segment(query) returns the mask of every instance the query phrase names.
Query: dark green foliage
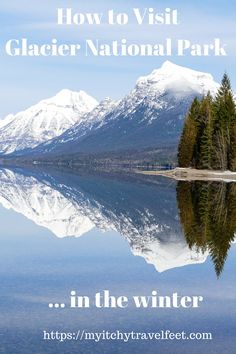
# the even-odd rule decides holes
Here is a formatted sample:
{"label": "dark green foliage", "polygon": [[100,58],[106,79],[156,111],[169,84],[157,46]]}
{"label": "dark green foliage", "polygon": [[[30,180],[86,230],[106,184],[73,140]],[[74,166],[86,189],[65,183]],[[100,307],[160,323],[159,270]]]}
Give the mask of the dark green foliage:
{"label": "dark green foliage", "polygon": [[214,129],[213,134],[214,144],[213,169],[229,169],[233,165],[232,160],[234,153],[232,150],[233,138],[232,131],[236,116],[235,105],[231,88],[230,80],[226,74],[224,74],[221,86],[218,92],[213,104],[214,112]]}
{"label": "dark green foliage", "polygon": [[190,248],[194,247],[200,252],[208,251],[213,261],[217,277],[222,272],[228,252],[233,241],[236,230],[236,186],[234,183],[212,182],[178,182],[177,189],[177,196],[180,218],[186,240]]}
{"label": "dark green foliage", "polygon": [[199,129],[198,139],[196,145],[197,154],[196,159],[196,167],[200,169],[207,169],[211,168],[212,146],[212,131],[213,121],[212,102],[212,98],[209,92],[208,95],[202,99],[200,107],[200,112],[199,125]]}
{"label": "dark green foliage", "polygon": [[230,133],[231,131],[230,142],[230,147],[229,164],[229,169],[232,171],[236,171],[236,122],[233,122],[231,128]]}
{"label": "dark green foliage", "polygon": [[181,134],[180,142],[178,150],[178,157],[179,165],[182,167],[187,167],[191,166],[194,162],[195,148],[198,131],[198,129],[196,117],[198,117],[200,112],[200,104],[197,98],[195,98],[192,104],[185,122],[182,135]]}
{"label": "dark green foliage", "polygon": [[209,93],[199,101],[196,98],[193,102],[187,115],[179,145],[178,154],[179,167],[191,167],[199,169],[214,169],[225,170],[229,169],[236,172],[236,109],[230,82],[228,76],[224,74],[221,86],[214,100]]}

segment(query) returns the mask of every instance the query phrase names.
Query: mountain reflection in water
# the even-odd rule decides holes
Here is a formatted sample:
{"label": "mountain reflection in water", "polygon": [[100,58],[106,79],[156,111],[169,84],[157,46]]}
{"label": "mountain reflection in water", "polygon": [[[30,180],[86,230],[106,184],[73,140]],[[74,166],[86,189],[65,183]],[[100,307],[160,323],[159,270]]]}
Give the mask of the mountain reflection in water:
{"label": "mountain reflection in water", "polygon": [[214,264],[217,276],[221,273],[236,229],[236,187],[233,183],[187,182],[171,182],[167,179],[152,177],[121,174],[106,174],[64,171],[45,171],[38,169],[30,170],[1,168],[0,173],[0,202],[5,208],[12,209],[22,214],[39,225],[47,228],[59,237],[73,236],[80,237],[95,228],[105,232],[112,230],[117,231],[128,241],[133,254],[144,257],[147,263],[153,264],[157,271],[161,272],[173,268],[191,264],[204,263],[209,253]]}

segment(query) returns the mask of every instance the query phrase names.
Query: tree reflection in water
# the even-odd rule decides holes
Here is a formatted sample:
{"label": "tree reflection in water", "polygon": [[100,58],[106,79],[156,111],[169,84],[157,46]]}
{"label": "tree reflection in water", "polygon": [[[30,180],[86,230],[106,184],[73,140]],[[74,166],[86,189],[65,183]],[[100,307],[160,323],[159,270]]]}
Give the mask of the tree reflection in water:
{"label": "tree reflection in water", "polygon": [[232,242],[235,238],[236,226],[236,183],[193,181],[195,182],[179,181],[177,185],[177,197],[180,219],[186,240],[191,249],[195,245],[200,252],[208,251],[214,264],[216,274],[219,277],[223,270],[226,258]]}

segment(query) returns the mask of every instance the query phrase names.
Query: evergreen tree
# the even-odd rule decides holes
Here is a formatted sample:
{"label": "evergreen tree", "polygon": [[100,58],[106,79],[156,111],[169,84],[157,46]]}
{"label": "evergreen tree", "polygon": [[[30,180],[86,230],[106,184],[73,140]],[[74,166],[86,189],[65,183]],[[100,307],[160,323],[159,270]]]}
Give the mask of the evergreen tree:
{"label": "evergreen tree", "polygon": [[186,118],[178,149],[178,161],[180,167],[192,167],[200,169],[215,169],[236,171],[236,109],[230,81],[226,73],[224,74],[221,85],[214,100],[209,93],[199,101],[196,97],[191,106],[188,114]]}
{"label": "evergreen tree", "polygon": [[200,121],[201,126],[199,129],[199,139],[197,143],[198,147],[197,168],[204,169],[210,169],[211,167],[212,149],[212,127],[213,121],[212,102],[212,98],[209,92],[208,95],[202,99],[201,104],[201,109],[200,113],[201,119],[201,123]]}
{"label": "evergreen tree", "polygon": [[225,74],[224,74],[221,85],[214,101],[214,130],[213,135],[214,147],[213,168],[218,169],[225,170],[230,168],[233,163],[231,160],[235,159],[234,152],[231,148],[231,140],[234,139],[232,132],[232,127],[236,119],[236,113],[234,100],[230,82],[229,77]]}
{"label": "evergreen tree", "polygon": [[194,167],[195,160],[194,155],[198,130],[197,118],[198,118],[200,111],[200,106],[199,99],[195,98],[191,106],[188,114],[185,120],[183,131],[180,140],[178,151],[178,162],[180,167],[190,167],[190,166]]}
{"label": "evergreen tree", "polygon": [[236,171],[236,122],[233,122],[231,128],[230,143],[230,147],[229,164],[229,169],[232,171]]}

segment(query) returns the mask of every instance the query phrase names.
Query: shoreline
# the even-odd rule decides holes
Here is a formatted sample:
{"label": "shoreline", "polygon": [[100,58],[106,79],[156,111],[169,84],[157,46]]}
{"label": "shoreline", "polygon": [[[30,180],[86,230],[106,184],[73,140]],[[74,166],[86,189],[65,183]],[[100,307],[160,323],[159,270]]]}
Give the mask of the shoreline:
{"label": "shoreline", "polygon": [[153,175],[161,176],[177,180],[187,180],[191,181],[198,180],[221,181],[226,181],[230,182],[231,181],[236,182],[236,172],[215,170],[199,170],[191,168],[181,168],[177,167],[177,168],[171,170],[155,171],[137,171],[135,172],[147,175]]}

